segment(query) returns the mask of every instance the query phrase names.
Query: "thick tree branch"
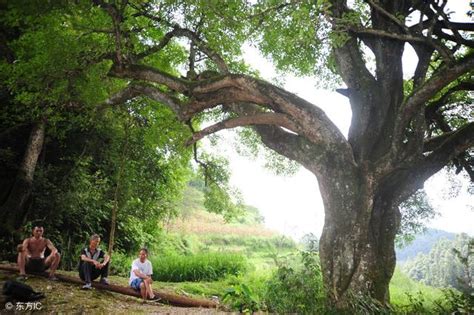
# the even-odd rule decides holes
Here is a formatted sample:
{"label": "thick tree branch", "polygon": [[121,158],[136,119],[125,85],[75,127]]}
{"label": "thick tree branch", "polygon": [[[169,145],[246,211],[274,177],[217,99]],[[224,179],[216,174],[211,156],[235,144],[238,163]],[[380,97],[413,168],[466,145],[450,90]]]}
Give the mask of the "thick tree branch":
{"label": "thick tree branch", "polygon": [[109,75],[120,78],[127,78],[146,81],[161,84],[166,86],[171,89],[181,93],[186,92],[189,88],[190,82],[173,76],[169,74],[154,68],[142,65],[136,65],[126,65],[122,67],[113,66],[109,71]]}
{"label": "thick tree branch", "polygon": [[415,166],[414,171],[419,176],[425,180],[441,169],[443,167],[451,160],[463,152],[474,146],[474,121],[461,127],[457,130],[439,137],[429,140],[425,144],[428,148],[434,149],[425,157],[421,163]]}
{"label": "thick tree branch", "polygon": [[149,85],[137,83],[133,83],[111,96],[105,101],[105,105],[109,106],[114,105],[122,104],[138,96],[146,96],[171,108],[180,120],[184,121],[183,112],[183,105],[180,100],[162,91],[155,87]]}
{"label": "thick tree branch", "polygon": [[474,69],[474,54],[471,54],[455,64],[445,68],[444,71],[440,71],[428,80],[419,88],[413,92],[411,96],[406,100],[404,105],[401,107],[402,115],[400,127],[404,127],[418,110],[422,107],[440,90],[460,76]]}
{"label": "thick tree branch", "polygon": [[402,30],[407,34],[410,34],[410,32],[406,25],[395,16],[386,10],[376,2],[372,0],[365,0],[368,4],[379,12],[386,17],[395,24]]}
{"label": "thick tree branch", "polygon": [[423,150],[424,153],[433,151],[434,150],[444,143],[453,136],[453,134],[457,131],[452,131],[444,133],[441,135],[437,136],[427,139],[424,141]]}
{"label": "thick tree branch", "polygon": [[157,45],[151,47],[145,51],[135,55],[131,59],[135,62],[155,53],[160,51],[165,47],[166,47],[171,40],[172,38],[176,36],[176,31],[174,28],[173,30],[165,34],[164,36]]}
{"label": "thick tree branch", "polygon": [[442,55],[445,60],[454,60],[454,57],[447,47],[440,43],[436,43],[433,39],[422,36],[416,36],[412,35],[404,34],[393,33],[381,30],[363,28],[356,28],[352,27],[350,31],[361,37],[365,36],[380,37],[387,38],[399,41],[406,42],[422,44],[431,47],[435,49]]}
{"label": "thick tree branch", "polygon": [[452,95],[456,92],[461,91],[468,91],[466,90],[474,91],[474,82],[460,82],[460,83],[452,87],[447,91],[437,100],[433,102],[432,102],[426,107],[425,112],[425,116],[428,118],[442,107],[447,104],[447,102]]}
{"label": "thick tree branch", "polygon": [[474,122],[457,129],[457,131],[441,136],[437,139],[433,138],[425,144],[433,149],[428,155],[412,164],[404,170],[400,170],[395,181],[399,191],[397,192],[399,200],[404,200],[421,187],[426,180],[444,167],[452,160],[470,148],[474,146]]}
{"label": "thick tree branch", "polygon": [[298,126],[293,122],[284,114],[272,113],[262,113],[254,115],[250,116],[241,116],[234,118],[228,119],[212,125],[201,130],[193,134],[192,138],[187,141],[187,145],[191,145],[200,140],[206,136],[217,132],[224,129],[229,129],[241,126],[260,125],[271,125],[280,126],[285,128],[294,132],[298,132]]}
{"label": "thick tree branch", "polygon": [[418,61],[417,66],[414,73],[413,80],[413,88],[416,89],[425,81],[427,72],[429,68],[431,61],[431,57],[434,51],[434,48],[424,45],[416,44],[411,45],[414,49],[418,57]]}

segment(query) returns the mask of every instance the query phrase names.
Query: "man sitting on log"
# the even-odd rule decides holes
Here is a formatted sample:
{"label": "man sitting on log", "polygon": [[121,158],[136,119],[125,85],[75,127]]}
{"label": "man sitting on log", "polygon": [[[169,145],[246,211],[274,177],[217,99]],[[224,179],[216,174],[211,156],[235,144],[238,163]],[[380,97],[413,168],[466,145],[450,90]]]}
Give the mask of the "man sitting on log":
{"label": "man sitting on log", "polygon": [[89,246],[83,249],[81,252],[79,267],[79,275],[81,279],[85,282],[83,289],[91,289],[92,287],[91,282],[101,276],[100,283],[107,285],[109,284],[107,277],[108,277],[108,271],[110,258],[109,255],[99,248],[98,247],[101,240],[99,235],[95,234],[90,237]]}
{"label": "man sitting on log", "polygon": [[[25,273],[42,273],[50,267],[49,279],[55,281],[57,280],[55,273],[60,261],[60,254],[56,248],[49,239],[43,237],[44,229],[42,226],[35,226],[32,231],[32,237],[26,238],[21,245],[18,246],[18,258],[17,262],[19,267],[20,275],[19,279],[24,280],[27,278]],[[50,251],[50,255],[45,258],[45,251],[47,247]]]}
{"label": "man sitting on log", "polygon": [[132,288],[141,293],[143,300],[147,300],[148,297],[150,300],[157,301],[161,299],[156,297],[153,292],[151,284],[153,283],[151,276],[153,274],[151,262],[147,259],[148,255],[148,251],[146,248],[142,248],[139,252],[139,258],[135,259],[132,264],[130,275],[129,283]]}

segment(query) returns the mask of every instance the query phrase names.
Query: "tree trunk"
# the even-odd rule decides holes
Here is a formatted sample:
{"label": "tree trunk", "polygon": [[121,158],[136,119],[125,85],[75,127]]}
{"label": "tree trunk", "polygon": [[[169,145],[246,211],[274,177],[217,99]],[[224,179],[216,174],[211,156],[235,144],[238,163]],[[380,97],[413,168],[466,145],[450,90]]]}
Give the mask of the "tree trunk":
{"label": "tree trunk", "polygon": [[320,254],[324,280],[328,293],[337,308],[345,309],[351,306],[358,297],[368,296],[383,303],[389,303],[389,283],[394,271],[396,260],[394,246],[394,242],[400,221],[400,215],[398,209],[391,200],[390,192],[374,191],[374,182],[368,175],[362,175],[352,180],[347,178],[336,183],[336,189],[324,182],[320,183],[326,213],[324,227],[320,242]]}
{"label": "tree trunk", "polygon": [[110,234],[109,232],[108,252],[111,257],[112,256],[115,239],[117,213],[119,209],[119,194],[122,175],[126,160],[127,154],[129,135],[129,126],[128,123],[125,127],[125,142],[123,146],[120,158],[120,164],[117,176],[117,180],[114,195],[113,207],[111,213]]}
{"label": "tree trunk", "polygon": [[22,225],[27,212],[26,205],[32,190],[34,174],[38,160],[40,154],[43,146],[45,134],[45,122],[41,121],[33,125],[29,138],[22,162],[18,170],[16,178],[5,202],[0,208],[0,214],[3,220],[3,224],[6,230],[11,231],[18,229]]}

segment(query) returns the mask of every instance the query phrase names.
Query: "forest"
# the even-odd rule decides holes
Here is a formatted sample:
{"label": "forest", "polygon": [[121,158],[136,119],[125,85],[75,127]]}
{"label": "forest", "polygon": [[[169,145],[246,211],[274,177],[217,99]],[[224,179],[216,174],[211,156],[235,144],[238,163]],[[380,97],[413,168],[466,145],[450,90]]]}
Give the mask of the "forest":
{"label": "forest", "polygon": [[[39,225],[61,254],[60,273],[75,276],[80,253],[93,233],[101,236],[103,249],[110,255],[111,281],[126,286],[130,266],[140,248],[149,248],[158,286],[178,294],[218,300],[225,311],[317,314],[473,313],[474,240],[467,234],[440,237],[401,262],[401,248],[417,243],[435,211],[429,206],[422,188],[425,181],[441,170],[474,183],[473,30],[473,8],[462,13],[464,21],[454,21],[447,1],[325,0],[206,1],[192,0],[134,1],[128,0],[58,1],[22,0],[0,2],[0,260],[16,263],[18,246]],[[260,210],[248,204],[231,184],[229,162],[218,154],[220,130],[232,129],[240,144],[233,154],[267,158],[269,168],[278,174],[291,174],[300,166],[310,171],[317,181],[325,212],[322,236],[308,235],[298,242],[265,228]],[[282,74],[314,78],[314,85],[337,91],[349,100],[352,116],[348,135],[344,135],[320,107],[284,89],[278,81],[268,82],[242,58],[245,44],[253,45]],[[418,58],[413,74],[406,70],[402,57],[408,46]],[[57,312],[68,296],[47,297],[46,308]],[[123,308],[152,313],[151,305],[141,306],[129,300]],[[41,279],[29,279],[27,283],[49,291]],[[97,307],[92,300],[84,303],[87,311]],[[116,296],[105,304],[121,303]],[[0,283],[11,276],[1,272]],[[87,300],[87,294],[71,292]]]}

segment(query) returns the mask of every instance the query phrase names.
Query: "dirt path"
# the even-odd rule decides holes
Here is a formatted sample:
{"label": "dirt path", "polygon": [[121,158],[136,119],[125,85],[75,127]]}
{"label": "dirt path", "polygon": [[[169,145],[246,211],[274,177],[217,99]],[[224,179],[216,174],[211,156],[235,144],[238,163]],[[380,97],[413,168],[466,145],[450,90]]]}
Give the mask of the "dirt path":
{"label": "dirt path", "polygon": [[[57,281],[53,282],[40,277],[31,276],[24,282],[32,287],[35,291],[43,292],[46,296],[37,307],[41,307],[41,311],[30,311],[20,310],[14,311],[16,308],[27,307],[26,303],[20,304],[6,305],[6,301],[4,296],[0,296],[0,314],[26,314],[31,313],[54,314],[225,314],[225,312],[210,309],[174,307],[152,302],[144,302],[140,299],[111,292],[93,289],[86,291],[80,289],[80,286]],[[16,275],[0,270],[0,287],[3,287],[4,282],[9,279],[15,280]],[[14,308],[10,312],[4,308],[5,306]]]}

